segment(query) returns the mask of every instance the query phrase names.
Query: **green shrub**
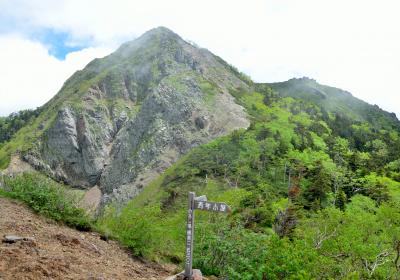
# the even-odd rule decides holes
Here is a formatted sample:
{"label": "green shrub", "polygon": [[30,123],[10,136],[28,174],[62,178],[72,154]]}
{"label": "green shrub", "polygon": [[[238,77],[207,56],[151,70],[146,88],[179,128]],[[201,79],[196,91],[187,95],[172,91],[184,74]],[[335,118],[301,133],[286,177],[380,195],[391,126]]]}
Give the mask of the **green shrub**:
{"label": "green shrub", "polygon": [[230,279],[262,279],[262,274],[265,264],[266,246],[266,236],[262,234],[257,234],[245,229],[237,223],[230,225],[225,217],[215,217],[219,222],[211,223],[204,221],[198,224],[198,229],[194,253],[194,267],[198,268],[207,275],[216,275]]}
{"label": "green shrub", "polygon": [[25,203],[36,212],[56,221],[63,222],[69,226],[82,230],[91,230],[91,221],[89,217],[82,208],[77,207],[78,197],[61,185],[44,176],[37,173],[27,173],[14,178],[8,177],[3,177],[4,183],[3,189],[0,189],[0,195],[19,200]]}
{"label": "green shrub", "polygon": [[134,255],[150,258],[156,253],[154,251],[158,244],[161,229],[156,222],[158,216],[159,218],[160,208],[156,205],[152,206],[146,206],[139,208],[133,207],[131,208],[125,207],[120,214],[112,207],[107,208],[104,215],[100,219],[97,224],[98,224],[99,230],[108,234],[120,241],[124,246],[131,250]]}

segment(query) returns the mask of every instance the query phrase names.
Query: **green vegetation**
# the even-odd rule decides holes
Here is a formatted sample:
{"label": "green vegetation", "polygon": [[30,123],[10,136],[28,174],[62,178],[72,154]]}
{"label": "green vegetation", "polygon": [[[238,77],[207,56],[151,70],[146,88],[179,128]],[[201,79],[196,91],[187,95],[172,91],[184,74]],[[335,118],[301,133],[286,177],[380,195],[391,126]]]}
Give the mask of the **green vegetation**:
{"label": "green vegetation", "polygon": [[[6,168],[10,162],[10,158],[11,154],[18,152],[23,154],[30,149],[34,148],[38,140],[43,133],[54,121],[56,116],[56,112],[54,110],[50,110],[45,113],[42,113],[35,117],[36,114],[32,114],[29,120],[20,128],[13,133],[8,141],[0,144],[0,170]],[[42,108],[37,110],[43,110]]]}
{"label": "green vegetation", "polygon": [[[280,95],[266,85],[256,85],[257,92],[238,92],[233,93],[239,103],[247,109],[252,121],[248,130],[239,130],[194,149],[145,189],[122,209],[117,205],[109,205],[95,223],[76,206],[77,196],[45,177],[35,174],[28,174],[12,179],[5,179],[5,187],[0,194],[24,201],[37,212],[80,229],[96,228],[104,234],[118,240],[136,255],[158,261],[170,261],[180,264],[184,258],[186,203],[188,190],[207,195],[210,200],[227,202],[235,210],[227,216],[196,211],[194,265],[206,274],[235,279],[394,279],[400,272],[400,132],[386,119],[380,124],[337,111],[327,111],[321,103]],[[24,131],[24,126],[13,136],[13,140],[4,145],[0,152],[12,151],[12,146],[25,146],[36,136]],[[201,84],[210,99],[219,92],[211,91],[212,85],[205,82]],[[107,102],[97,104],[98,108],[117,106],[123,108],[123,104]],[[39,118],[31,120],[33,126],[38,126],[44,121]],[[171,78],[170,83],[180,83]]]}
{"label": "green vegetation", "polygon": [[304,77],[305,78],[294,79],[284,82],[265,84],[260,85],[263,86],[269,86],[278,93],[281,97],[290,97],[316,104],[322,108],[324,114],[331,113],[338,116],[343,124],[345,124],[349,121],[355,121],[368,122],[372,128],[381,129],[381,128],[389,130],[393,129],[400,130],[400,123],[394,113],[387,112],[375,105],[373,106],[352,96],[349,92],[344,91],[340,89],[318,84],[315,80]]}
{"label": "green vegetation", "polygon": [[[41,108],[37,108],[36,110],[24,110],[11,114],[7,117],[0,117],[0,169],[7,167],[10,159],[10,156],[13,152],[25,150],[30,140],[33,140],[35,133],[26,133],[23,138],[17,136],[21,134],[20,131],[28,131],[33,132],[29,127],[34,123],[37,117],[42,112]],[[28,143],[23,143],[26,141]],[[13,139],[13,141],[9,140]]]}
{"label": "green vegetation", "polygon": [[4,185],[0,190],[0,195],[22,201],[25,203],[35,211],[40,214],[78,229],[81,230],[90,230],[92,227],[92,221],[83,209],[79,208],[77,204],[80,198],[76,191],[69,190],[65,187],[38,173],[29,173],[12,178],[4,176],[2,184]]}
{"label": "green vegetation", "polygon": [[225,201],[232,205],[234,211],[227,217],[215,214],[196,212],[194,265],[205,273],[233,279],[394,279],[400,272],[400,185],[398,181],[400,172],[399,156],[400,146],[399,131],[382,124],[378,130],[376,124],[344,117],[338,114],[328,113],[319,105],[314,102],[280,96],[264,84],[254,93],[234,92],[239,103],[246,107],[253,121],[248,130],[240,130],[194,149],[154,182],[120,211],[110,205],[99,222],[100,228],[133,250],[135,254],[156,260],[166,260],[181,263],[184,257],[184,241],[185,209],[188,190],[200,194],[206,194],[210,200]]}
{"label": "green vegetation", "polygon": [[37,117],[40,113],[40,109],[35,109],[37,110],[24,110],[14,113],[11,114],[7,117],[0,117],[0,144],[1,144],[10,140],[15,133],[24,126],[30,122],[33,118]]}
{"label": "green vegetation", "polygon": [[[103,124],[109,124],[124,111],[131,117],[136,115],[145,97],[163,79],[164,84],[183,94],[191,87],[191,79],[196,81],[203,95],[205,105],[212,106],[219,93],[236,88],[232,94],[247,111],[251,121],[250,128],[240,130],[193,149],[125,206],[108,205],[96,221],[91,221],[77,205],[78,197],[60,185],[38,174],[28,174],[13,178],[5,178],[0,195],[22,200],[39,213],[79,229],[94,228],[119,241],[136,255],[158,261],[169,261],[182,264],[184,255],[187,192],[206,194],[209,200],[225,202],[232,206],[233,212],[226,216],[196,211],[194,265],[206,274],[231,279],[399,279],[400,272],[400,122],[394,115],[355,98],[345,91],[321,85],[308,78],[294,79],[282,83],[258,84],[220,58],[215,57],[225,68],[206,69],[207,76],[223,77],[231,73],[245,83],[240,86],[219,88],[218,79],[206,79],[202,69],[184,55],[177,60],[181,50],[178,43],[161,29],[122,46],[119,50],[103,59],[95,59],[83,70],[75,73],[52,100],[36,111],[25,111],[0,120],[0,169],[7,167],[11,153],[38,152],[39,144],[62,106],[69,106],[77,117],[92,116],[88,124],[90,132],[96,136]],[[140,149],[147,149],[151,142],[146,138],[138,148],[126,154],[134,159]],[[188,64],[180,71],[182,62]]]}

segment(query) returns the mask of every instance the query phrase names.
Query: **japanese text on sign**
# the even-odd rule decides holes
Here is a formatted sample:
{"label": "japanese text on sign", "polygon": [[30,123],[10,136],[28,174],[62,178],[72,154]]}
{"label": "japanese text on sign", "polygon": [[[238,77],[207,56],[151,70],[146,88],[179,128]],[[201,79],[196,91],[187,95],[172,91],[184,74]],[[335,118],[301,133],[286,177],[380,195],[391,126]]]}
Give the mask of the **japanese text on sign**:
{"label": "japanese text on sign", "polygon": [[208,211],[220,212],[227,213],[225,212],[230,212],[230,210],[229,206],[224,203],[216,202],[199,201],[195,201],[195,209],[203,210]]}

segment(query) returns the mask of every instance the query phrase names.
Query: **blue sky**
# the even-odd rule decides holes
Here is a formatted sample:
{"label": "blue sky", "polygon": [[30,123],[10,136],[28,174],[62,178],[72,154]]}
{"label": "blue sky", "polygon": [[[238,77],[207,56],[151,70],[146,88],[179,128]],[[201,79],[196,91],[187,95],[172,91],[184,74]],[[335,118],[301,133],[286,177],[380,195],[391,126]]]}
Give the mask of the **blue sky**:
{"label": "blue sky", "polygon": [[368,102],[379,106],[400,116],[400,100],[397,82],[400,71],[400,31],[399,2],[395,0],[334,0],[260,0],[244,1],[236,0],[202,1],[186,0],[184,6],[181,0],[149,0],[145,1],[129,0],[56,0],[0,0],[0,89],[0,115],[6,115],[16,110],[39,107],[54,96],[67,78],[96,57],[103,57],[117,48],[122,42],[133,39],[150,29],[159,26],[166,26],[186,39],[210,50],[249,75],[257,82],[275,82],[305,76],[314,78],[321,83],[339,87]]}
{"label": "blue sky", "polygon": [[42,44],[48,47],[48,51],[50,55],[55,57],[60,60],[64,60],[67,54],[73,52],[79,51],[90,46],[81,44],[73,44],[71,41],[70,34],[66,32],[61,32],[50,29],[44,29],[37,33],[29,36],[33,40],[38,40]]}

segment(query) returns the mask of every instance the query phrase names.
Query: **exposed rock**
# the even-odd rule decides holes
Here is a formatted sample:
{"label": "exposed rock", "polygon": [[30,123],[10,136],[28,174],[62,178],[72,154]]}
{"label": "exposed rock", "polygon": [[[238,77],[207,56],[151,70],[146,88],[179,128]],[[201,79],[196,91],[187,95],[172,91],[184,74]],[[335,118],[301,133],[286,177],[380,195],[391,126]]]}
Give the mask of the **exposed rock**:
{"label": "exposed rock", "polygon": [[203,129],[207,126],[208,122],[208,119],[207,121],[206,117],[197,117],[195,120],[195,124],[197,128],[202,129]]}
{"label": "exposed rock", "polygon": [[62,233],[58,233],[54,235],[55,239],[59,240],[62,245],[65,246],[69,246],[80,245],[81,243],[81,242],[78,238],[74,237],[66,236],[66,235]]}
{"label": "exposed rock", "polygon": [[97,187],[99,186],[94,186],[86,192],[81,202],[81,206],[89,212],[89,213],[96,214],[99,208],[101,202],[102,196],[101,190]]}
{"label": "exposed rock", "polygon": [[202,275],[201,271],[198,269],[193,269],[193,273],[191,278],[189,279],[187,279],[189,278],[184,276],[184,272],[182,272],[173,276],[168,277],[164,280],[205,280],[208,278],[204,278]]}
{"label": "exposed rock", "polygon": [[112,200],[123,202],[135,196],[154,178],[192,148],[238,129],[248,127],[249,123],[244,109],[236,103],[230,91],[249,90],[248,85],[223,61],[205,49],[200,49],[186,42],[173,32],[165,28],[157,28],[146,33],[136,40],[122,45],[116,52],[104,58],[92,61],[85,69],[74,74],[52,101],[58,109],[58,113],[54,121],[45,132],[37,147],[26,153],[25,158],[31,165],[56,179],[81,188],[90,188],[97,185],[103,196],[103,203]]}
{"label": "exposed rock", "polygon": [[2,241],[4,243],[14,243],[18,241],[22,241],[23,239],[23,237],[12,235],[8,235],[4,236],[4,237]]}
{"label": "exposed rock", "polygon": [[95,185],[99,179],[104,165],[105,159],[108,155],[107,144],[112,138],[113,127],[109,122],[109,117],[107,108],[103,111],[86,108],[83,112],[78,113],[73,109],[69,107],[64,107],[59,112],[56,122],[46,133],[46,140],[41,148],[41,156],[53,172],[56,178],[65,181],[73,186],[88,187]]}
{"label": "exposed rock", "polygon": [[27,163],[28,162],[23,161],[19,153],[14,153],[16,154],[11,155],[11,160],[6,170],[0,171],[0,175],[11,176],[17,175],[22,173],[31,171],[33,170],[32,166]]}
{"label": "exposed rock", "polygon": [[4,243],[15,243],[19,241],[27,241],[34,242],[35,240],[34,238],[30,237],[22,237],[14,235],[5,235],[2,241]]}

